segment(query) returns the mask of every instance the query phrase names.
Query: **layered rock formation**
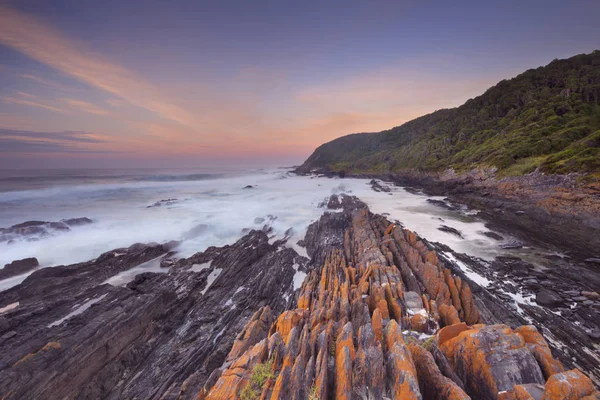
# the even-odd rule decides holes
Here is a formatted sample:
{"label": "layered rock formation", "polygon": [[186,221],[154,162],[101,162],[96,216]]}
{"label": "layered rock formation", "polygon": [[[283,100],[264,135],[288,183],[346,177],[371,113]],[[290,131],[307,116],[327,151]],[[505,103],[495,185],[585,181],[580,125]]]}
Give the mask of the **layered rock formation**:
{"label": "layered rock formation", "polygon": [[[87,263],[36,270],[21,284],[0,293],[0,398],[7,399],[312,399],[591,399],[599,395],[589,377],[576,370],[565,371],[535,327],[497,324],[505,315],[480,288],[470,286],[431,246],[400,226],[370,212],[359,199],[343,195],[325,202],[330,211],[310,226],[304,241],[310,260],[299,255],[282,241],[270,243],[266,231],[251,231],[231,246],[212,247],[187,259],[177,259],[170,245],[137,245],[108,252]],[[130,272],[141,272],[122,286],[118,278]],[[144,272],[144,268],[154,266],[163,273]]]}
{"label": "layered rock formation", "polygon": [[[384,218],[373,214],[355,202],[345,213],[326,215],[307,235],[309,244],[315,232],[327,232],[332,240],[309,247],[309,254],[318,260],[324,259],[320,266],[312,270],[303,283],[295,308],[281,313],[269,328],[255,329],[252,321],[239,336],[224,365],[216,370],[199,394],[197,399],[385,399],[527,399],[582,398],[600,395],[587,377],[576,370],[565,372],[561,363],[553,358],[547,343],[534,326],[523,326],[514,330],[505,325],[485,325],[473,298],[469,285],[444,267],[434,252],[412,232],[390,223]],[[253,330],[255,344],[242,353],[239,344],[246,343],[247,330]],[[271,309],[264,309],[261,313],[271,315]]]}
{"label": "layered rock formation", "polygon": [[[212,247],[187,259],[180,259],[165,273],[144,273],[139,264],[156,263],[169,254],[170,247],[163,245],[136,245],[106,253],[92,261],[75,265],[46,268],[36,271],[21,284],[0,294],[0,399],[162,399],[193,398],[214,369],[223,364],[237,334],[260,307],[267,306],[276,314],[285,310],[292,297],[295,274],[305,270],[307,260],[280,243],[269,244],[267,235],[260,231],[252,231],[234,244],[220,248]],[[124,287],[107,284],[113,277],[138,267],[141,274]],[[248,329],[246,345],[235,343],[241,353],[255,343],[253,329]],[[269,328],[273,318],[264,313],[254,329]]]}

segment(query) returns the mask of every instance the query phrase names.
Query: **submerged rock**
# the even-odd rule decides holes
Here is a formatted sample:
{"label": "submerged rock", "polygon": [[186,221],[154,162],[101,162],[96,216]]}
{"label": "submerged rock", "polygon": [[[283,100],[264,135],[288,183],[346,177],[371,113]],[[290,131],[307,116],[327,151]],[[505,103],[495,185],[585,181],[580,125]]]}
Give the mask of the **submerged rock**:
{"label": "submerged rock", "polygon": [[14,225],[8,228],[0,228],[0,243],[5,242],[11,244],[18,240],[36,241],[42,238],[53,235],[55,233],[63,231],[70,231],[72,227],[76,227],[93,223],[93,221],[86,217],[65,219],[57,222],[37,221],[28,221]]}
{"label": "submerged rock", "polygon": [[438,230],[456,235],[462,239],[463,238],[462,233],[458,230],[454,228],[444,225],[440,225],[442,226],[438,227]]}

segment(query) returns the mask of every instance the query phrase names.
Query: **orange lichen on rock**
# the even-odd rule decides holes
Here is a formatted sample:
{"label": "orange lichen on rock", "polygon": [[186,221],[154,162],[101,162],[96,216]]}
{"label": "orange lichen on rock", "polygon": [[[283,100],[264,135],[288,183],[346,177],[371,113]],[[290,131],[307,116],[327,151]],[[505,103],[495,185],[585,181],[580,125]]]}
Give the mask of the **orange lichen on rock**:
{"label": "orange lichen on rock", "polygon": [[419,346],[411,343],[407,348],[410,350],[417,373],[420,389],[424,399],[431,400],[465,400],[470,398],[455,382],[442,375],[431,353]]}
{"label": "orange lichen on rock", "polygon": [[468,329],[466,323],[462,322],[451,325],[446,326],[440,329],[437,333],[438,341],[438,345],[442,345],[446,341],[454,338],[464,331]]}
{"label": "orange lichen on rock", "polygon": [[495,399],[498,392],[510,390],[517,384],[530,383],[544,383],[543,375],[535,359],[526,346],[522,336],[515,333],[506,325],[497,325],[483,326],[479,325],[462,332],[457,336],[442,343],[439,347],[446,356],[465,385],[467,392],[473,397],[484,399]]}
{"label": "orange lichen on rock", "polygon": [[552,357],[551,351],[546,341],[533,325],[528,325],[526,326],[522,326],[516,329],[515,332],[523,337],[525,342],[536,359],[541,368],[545,378],[547,379],[556,373],[563,372],[564,368],[560,361]]}
{"label": "orange lichen on rock", "polygon": [[253,316],[236,340],[216,384],[206,389],[207,399],[237,399],[248,383],[254,366],[268,359],[272,366],[272,374],[256,396],[261,399],[339,399],[372,398],[443,400],[485,399],[522,400],[539,399],[546,376],[550,376],[546,389],[545,400],[555,399],[552,393],[593,396],[593,387],[579,375],[572,379],[562,371],[562,365],[554,359],[543,337],[532,327],[521,327],[514,331],[506,325],[482,325],[469,285],[443,266],[436,253],[414,233],[389,223],[385,218],[373,215],[363,208],[354,212],[343,237],[343,244],[333,246],[320,256],[325,260],[307,275],[298,295],[298,308],[281,312],[276,318],[263,309]]}
{"label": "orange lichen on rock", "polygon": [[37,355],[47,351],[50,350],[56,350],[61,349],[61,345],[60,342],[48,342],[48,343],[41,348],[41,349],[36,352],[32,353],[30,353],[26,355],[15,363],[14,365],[17,365],[31,359]]}
{"label": "orange lichen on rock", "polygon": [[586,396],[598,396],[600,393],[596,391],[592,381],[580,371],[576,369],[569,371],[558,373],[551,376],[546,383],[545,390],[542,400],[578,400],[583,398]]}
{"label": "orange lichen on rock", "polygon": [[441,304],[438,309],[438,311],[442,324],[446,326],[455,324],[460,323],[460,319],[458,313],[456,309],[453,305]]}
{"label": "orange lichen on rock", "polygon": [[267,338],[263,340],[244,353],[241,357],[234,361],[230,367],[226,369],[205,398],[211,400],[232,399],[237,398],[239,390],[247,384],[253,367],[257,364],[262,362],[266,359],[268,347]]}

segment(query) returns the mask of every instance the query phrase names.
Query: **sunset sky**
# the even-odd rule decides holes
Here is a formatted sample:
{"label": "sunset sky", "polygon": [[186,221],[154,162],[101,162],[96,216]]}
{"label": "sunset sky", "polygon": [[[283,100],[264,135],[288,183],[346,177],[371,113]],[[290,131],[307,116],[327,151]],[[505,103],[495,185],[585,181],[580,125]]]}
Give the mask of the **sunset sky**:
{"label": "sunset sky", "polygon": [[77,167],[150,167],[261,166],[290,165],[303,161],[317,145],[348,133],[385,130],[436,109],[458,106],[503,79],[558,59],[600,48],[600,0],[480,1],[211,1],[104,1],[70,0],[58,1],[0,1],[0,168]]}

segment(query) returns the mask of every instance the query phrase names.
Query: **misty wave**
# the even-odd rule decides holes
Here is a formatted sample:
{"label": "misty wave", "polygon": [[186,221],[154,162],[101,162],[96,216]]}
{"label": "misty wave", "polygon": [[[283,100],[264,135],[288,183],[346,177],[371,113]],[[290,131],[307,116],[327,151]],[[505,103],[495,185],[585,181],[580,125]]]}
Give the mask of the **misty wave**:
{"label": "misty wave", "polygon": [[208,180],[213,179],[217,179],[223,176],[223,174],[209,174],[205,173],[203,174],[198,174],[176,175],[162,175],[146,176],[134,178],[135,181],[164,182],[190,181]]}
{"label": "misty wave", "polygon": [[[482,234],[487,229],[481,221],[460,211],[443,209],[427,202],[428,196],[408,192],[398,187],[393,187],[390,193],[372,191],[367,179],[352,179],[304,177],[283,173],[279,170],[209,179],[204,179],[208,174],[194,174],[197,180],[127,182],[118,184],[84,184],[25,191],[0,193],[0,227],[6,227],[29,220],[58,221],[78,216],[91,218],[94,223],[64,232],[55,232],[32,243],[25,240],[10,244],[0,243],[0,267],[12,261],[29,257],[37,257],[42,267],[75,263],[94,259],[104,252],[140,243],[179,241],[180,245],[176,250],[181,257],[188,257],[211,246],[221,246],[235,242],[250,229],[269,231],[270,241],[287,238],[286,246],[293,248],[301,255],[307,251],[296,243],[305,236],[308,226],[327,210],[320,205],[331,195],[344,193],[355,195],[367,203],[373,212],[387,214],[391,220],[398,220],[427,239],[445,244],[456,251],[487,259],[508,252],[499,248],[499,243]],[[441,223],[460,231],[463,238],[438,230]],[[25,275],[8,281],[0,281],[0,290],[19,283]],[[173,176],[169,174],[153,174],[153,176]],[[252,190],[243,188],[252,185]]]}

